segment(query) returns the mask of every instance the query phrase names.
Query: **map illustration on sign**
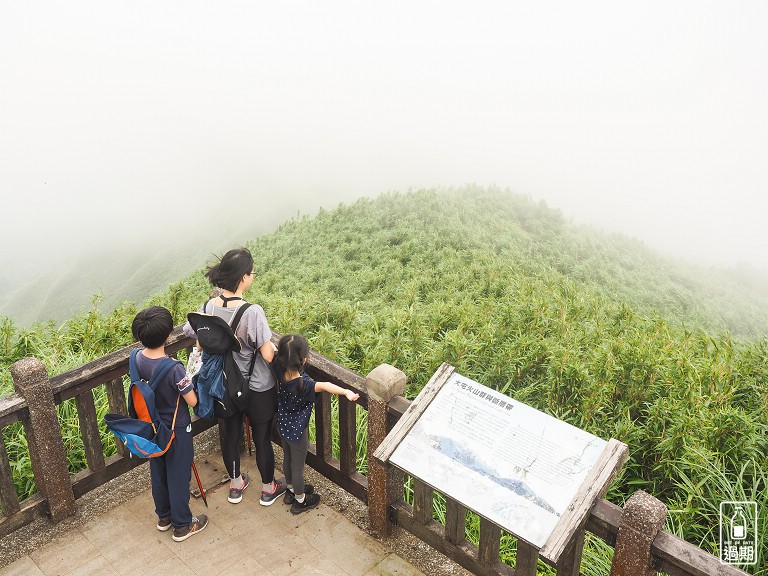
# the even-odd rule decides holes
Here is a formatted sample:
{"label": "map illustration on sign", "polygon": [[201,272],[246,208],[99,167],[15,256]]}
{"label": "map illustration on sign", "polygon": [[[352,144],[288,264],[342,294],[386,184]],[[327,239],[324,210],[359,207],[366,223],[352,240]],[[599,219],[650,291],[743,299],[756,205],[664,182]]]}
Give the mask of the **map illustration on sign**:
{"label": "map illustration on sign", "polygon": [[388,461],[538,548],[544,546],[606,448],[606,441],[453,372],[391,454]]}

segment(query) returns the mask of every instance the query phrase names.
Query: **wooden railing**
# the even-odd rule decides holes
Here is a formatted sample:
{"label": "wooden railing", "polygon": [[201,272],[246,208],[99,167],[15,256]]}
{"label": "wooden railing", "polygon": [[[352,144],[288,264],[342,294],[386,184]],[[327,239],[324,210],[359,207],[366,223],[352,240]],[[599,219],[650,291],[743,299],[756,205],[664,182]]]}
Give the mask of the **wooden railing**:
{"label": "wooden railing", "polygon": [[[379,369],[364,377],[312,352],[307,370],[314,379],[329,381],[361,393],[357,403],[338,398],[338,458],[333,455],[334,420],[330,395],[322,394],[315,411],[315,444],[310,446],[306,463],[368,505],[371,526],[385,537],[395,523],[477,575],[530,576],[536,573],[538,550],[518,539],[515,569],[498,560],[502,529],[481,517],[478,546],[465,540],[466,509],[458,502],[446,496],[445,525],[434,520],[432,488],[412,478],[412,502],[404,502],[404,475],[391,466],[379,466],[371,455],[411,403],[396,392],[389,398],[367,393],[392,382],[375,382]],[[18,502],[5,445],[0,441],[0,538],[46,513],[55,522],[74,512],[77,498],[145,461],[127,456],[123,451],[105,459],[93,397],[94,389],[104,385],[111,411],[126,412],[123,376],[128,373],[129,346],[50,380],[38,360],[24,359],[11,368],[17,393],[0,398],[0,430],[19,421],[24,424],[38,493]],[[558,576],[578,575],[586,530],[617,548],[611,574],[635,575],[642,566],[674,576],[741,575],[745,573],[664,530],[639,535],[646,545],[637,546],[638,536],[628,504],[624,509],[606,500],[599,500],[555,567]],[[88,468],[70,476],[54,406],[71,398],[75,399]],[[369,475],[360,474],[356,467],[357,441],[356,405],[369,412],[366,439]],[[193,344],[177,327],[166,348],[172,354]],[[195,434],[214,426],[215,422],[198,420],[192,425]],[[633,560],[625,566],[616,563],[625,563],[628,556]],[[636,570],[630,564],[639,562]]]}
{"label": "wooden railing", "polygon": [[[42,515],[46,514],[56,521],[73,512],[75,499],[143,463],[142,459],[129,457],[123,446],[118,443],[118,453],[105,458],[94,399],[94,390],[104,386],[111,412],[127,413],[126,395],[122,377],[128,373],[128,356],[135,345],[122,349],[73,370],[49,379],[42,364],[35,359],[26,359],[16,363],[12,369],[16,393],[0,398],[0,430],[17,422],[23,422],[37,492],[20,502],[17,497],[5,444],[0,441],[0,506],[3,512],[0,518],[0,537],[6,535]],[[56,405],[74,398],[88,468],[73,475],[69,474],[60,428],[56,415]],[[183,335],[178,327],[171,336],[167,349],[171,355],[195,343]],[[193,433],[197,434],[215,425],[213,421],[199,420],[193,424]]]}

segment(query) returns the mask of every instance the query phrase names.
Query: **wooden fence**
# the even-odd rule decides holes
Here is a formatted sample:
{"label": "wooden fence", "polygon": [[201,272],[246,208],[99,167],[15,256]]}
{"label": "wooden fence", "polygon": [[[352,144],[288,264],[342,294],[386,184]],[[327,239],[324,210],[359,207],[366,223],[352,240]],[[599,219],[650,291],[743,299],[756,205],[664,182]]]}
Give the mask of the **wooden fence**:
{"label": "wooden fence", "polygon": [[[446,496],[445,525],[434,520],[432,488],[412,478],[412,503],[404,502],[404,475],[393,467],[379,465],[371,455],[411,403],[401,396],[405,374],[385,364],[364,377],[312,352],[307,372],[317,380],[326,380],[361,393],[355,404],[340,396],[335,417],[330,395],[322,394],[315,411],[315,444],[310,446],[307,462],[311,467],[367,504],[371,526],[385,537],[396,524],[474,573],[485,576],[533,576],[539,559],[538,550],[518,540],[515,568],[498,561],[502,529],[481,517],[478,547],[465,540],[466,508]],[[111,411],[126,413],[126,404],[123,377],[128,371],[129,346],[64,374],[49,379],[40,361],[29,357],[16,363],[11,369],[17,393],[0,398],[0,430],[19,421],[23,423],[38,492],[20,502],[17,497],[5,444],[0,441],[0,538],[46,514],[56,522],[75,512],[77,498],[145,461],[129,457],[120,446],[117,454],[105,459],[93,395],[96,388],[104,386]],[[578,575],[586,530],[616,548],[611,575],[644,576],[655,569],[673,576],[744,575],[742,571],[661,529],[666,510],[659,501],[640,491],[622,508],[606,500],[598,501],[555,568],[558,576]],[[74,397],[88,468],[71,476],[69,472],[55,406]],[[367,411],[367,476],[357,472],[357,406]],[[172,334],[167,349],[172,354],[193,344],[177,327]],[[216,422],[197,420],[192,429],[195,435],[213,426]],[[334,428],[338,429],[338,458],[333,455]]]}

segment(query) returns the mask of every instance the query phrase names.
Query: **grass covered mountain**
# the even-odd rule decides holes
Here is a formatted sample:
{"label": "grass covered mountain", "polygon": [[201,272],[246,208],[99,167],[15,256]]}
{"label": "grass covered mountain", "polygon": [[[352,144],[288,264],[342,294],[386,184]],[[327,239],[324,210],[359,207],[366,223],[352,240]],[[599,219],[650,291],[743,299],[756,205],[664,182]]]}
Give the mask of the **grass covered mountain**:
{"label": "grass covered mountain", "polygon": [[[718,502],[726,500],[758,500],[763,524],[768,513],[768,477],[765,455],[768,450],[768,348],[765,292],[735,276],[706,271],[663,258],[636,241],[569,224],[559,212],[525,197],[494,189],[466,189],[387,194],[285,222],[275,231],[250,241],[257,278],[247,296],[264,307],[271,326],[278,332],[302,332],[317,351],[362,374],[385,362],[397,366],[409,376],[408,396],[413,398],[443,361],[453,364],[460,373],[595,434],[627,442],[632,456],[608,494],[618,504],[641,487],[664,501],[670,508],[667,528],[712,551],[716,551]],[[210,289],[200,269],[144,302],[125,302],[111,312],[84,311],[58,327],[53,321],[22,330],[6,319],[0,326],[0,386],[9,386],[6,365],[28,353],[40,356],[54,374],[130,342],[130,320],[139,307],[151,303],[168,306],[178,324],[205,299]],[[77,434],[73,434],[71,454],[77,453]],[[768,542],[762,542],[761,557],[766,558]]]}

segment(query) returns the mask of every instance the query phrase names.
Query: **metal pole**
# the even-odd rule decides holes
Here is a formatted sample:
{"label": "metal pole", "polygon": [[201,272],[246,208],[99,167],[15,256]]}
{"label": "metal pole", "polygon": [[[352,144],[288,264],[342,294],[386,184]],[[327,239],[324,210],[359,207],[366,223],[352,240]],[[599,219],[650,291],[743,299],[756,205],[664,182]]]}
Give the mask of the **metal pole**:
{"label": "metal pole", "polygon": [[202,498],[206,507],[208,507],[205,491],[201,482],[195,463],[193,461],[192,466],[192,470],[196,479],[200,492]]}

